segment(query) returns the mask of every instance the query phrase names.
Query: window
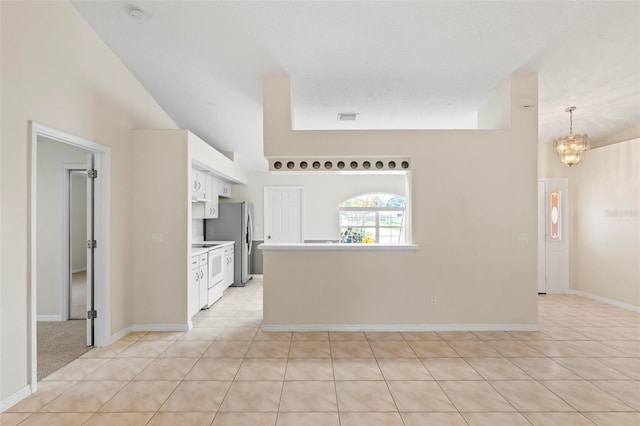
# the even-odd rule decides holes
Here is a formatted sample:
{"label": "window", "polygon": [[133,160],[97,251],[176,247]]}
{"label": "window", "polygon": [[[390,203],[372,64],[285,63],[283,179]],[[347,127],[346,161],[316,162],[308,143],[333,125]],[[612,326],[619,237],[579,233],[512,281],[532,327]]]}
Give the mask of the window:
{"label": "window", "polygon": [[339,222],[341,242],[346,243],[368,243],[401,244],[405,242],[405,221],[406,201],[405,197],[392,194],[380,193],[372,193],[358,196],[340,203],[339,208]]}

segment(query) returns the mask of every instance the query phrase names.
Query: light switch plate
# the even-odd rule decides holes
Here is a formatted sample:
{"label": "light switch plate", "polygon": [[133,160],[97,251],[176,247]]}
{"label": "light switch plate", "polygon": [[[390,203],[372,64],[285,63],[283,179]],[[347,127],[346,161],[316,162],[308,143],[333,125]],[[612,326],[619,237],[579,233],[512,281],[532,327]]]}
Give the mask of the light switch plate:
{"label": "light switch plate", "polygon": [[151,241],[154,243],[161,243],[163,240],[163,234],[161,233],[152,233],[151,236]]}
{"label": "light switch plate", "polygon": [[527,244],[529,240],[529,238],[528,234],[518,234],[517,241],[521,244]]}

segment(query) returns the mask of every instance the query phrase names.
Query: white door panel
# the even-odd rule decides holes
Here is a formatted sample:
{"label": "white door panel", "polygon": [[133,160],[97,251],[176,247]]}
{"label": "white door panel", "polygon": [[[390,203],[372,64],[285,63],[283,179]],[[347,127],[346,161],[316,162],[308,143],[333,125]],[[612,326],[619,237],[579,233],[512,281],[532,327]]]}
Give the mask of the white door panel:
{"label": "white door panel", "polygon": [[[540,213],[540,203],[544,206],[543,218],[539,218],[539,242],[543,246],[538,248],[538,261],[539,271],[538,292],[541,292],[542,285],[546,293],[566,294],[569,289],[569,267],[568,260],[569,252],[568,193],[568,179],[549,179],[541,179],[538,186],[539,190],[539,215]],[[553,216],[560,220],[557,224],[559,232],[559,238],[551,238],[552,215],[550,197],[553,192],[559,193],[559,214]],[[541,265],[544,265],[544,283],[540,282]],[[544,202],[540,200],[541,183],[544,187]],[[543,225],[541,230],[540,223]]]}
{"label": "white door panel", "polygon": [[[94,295],[95,271],[95,252],[96,248],[91,244],[87,243],[87,270],[86,277],[87,281],[86,304],[87,310],[92,312],[95,311]],[[94,193],[95,187],[95,179],[88,176],[87,187],[87,241],[95,241]],[[94,330],[95,320],[88,317],[86,323],[86,340],[88,346],[94,346]],[[90,152],[87,156],[87,161],[88,173],[97,169],[95,158]]]}
{"label": "white door panel", "polygon": [[303,242],[302,237],[302,188],[298,187],[265,187],[264,222],[265,242],[272,243],[298,243]]}

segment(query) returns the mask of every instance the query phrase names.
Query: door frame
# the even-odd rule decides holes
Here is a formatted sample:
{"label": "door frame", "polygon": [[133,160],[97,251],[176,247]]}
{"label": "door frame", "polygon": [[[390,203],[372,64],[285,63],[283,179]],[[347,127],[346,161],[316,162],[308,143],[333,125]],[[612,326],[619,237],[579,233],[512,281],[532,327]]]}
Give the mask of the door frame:
{"label": "door frame", "polygon": [[71,259],[70,224],[70,216],[71,212],[70,207],[71,196],[70,191],[71,188],[70,181],[71,172],[77,170],[87,170],[87,164],[73,163],[69,163],[62,166],[63,176],[62,191],[64,199],[62,207],[63,211],[62,216],[62,248],[63,260],[61,290],[61,321],[69,320],[70,314],[71,280],[72,272]]}
{"label": "door frame", "polygon": [[263,242],[268,243],[266,238],[267,234],[267,207],[269,206],[267,194],[269,189],[295,189],[300,191],[300,243],[304,243],[304,186],[289,186],[285,185],[281,186],[275,185],[271,185],[267,186],[264,186],[263,193]]}
{"label": "door frame", "polygon": [[95,233],[98,246],[95,252],[95,304],[99,314],[95,322],[94,339],[96,347],[109,345],[111,315],[110,292],[110,269],[111,262],[110,251],[110,194],[111,148],[32,121],[29,124],[30,138],[30,163],[31,167],[30,178],[30,253],[29,257],[30,273],[30,281],[28,298],[29,314],[28,318],[29,340],[29,379],[31,392],[35,392],[37,388],[37,226],[37,161],[38,137],[42,137],[90,151],[94,154],[96,163],[95,167],[99,172],[94,194],[95,204],[94,218],[95,222]]}

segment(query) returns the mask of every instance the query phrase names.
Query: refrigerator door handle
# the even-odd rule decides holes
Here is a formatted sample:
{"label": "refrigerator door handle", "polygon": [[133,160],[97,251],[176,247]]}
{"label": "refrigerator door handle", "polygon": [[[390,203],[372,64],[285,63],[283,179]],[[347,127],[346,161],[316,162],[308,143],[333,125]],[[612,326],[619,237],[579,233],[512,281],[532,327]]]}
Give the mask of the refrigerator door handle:
{"label": "refrigerator door handle", "polygon": [[250,212],[248,212],[247,231],[246,237],[248,241],[247,240],[248,248],[248,255],[250,255],[252,250],[252,238],[253,234],[252,223],[252,217]]}

